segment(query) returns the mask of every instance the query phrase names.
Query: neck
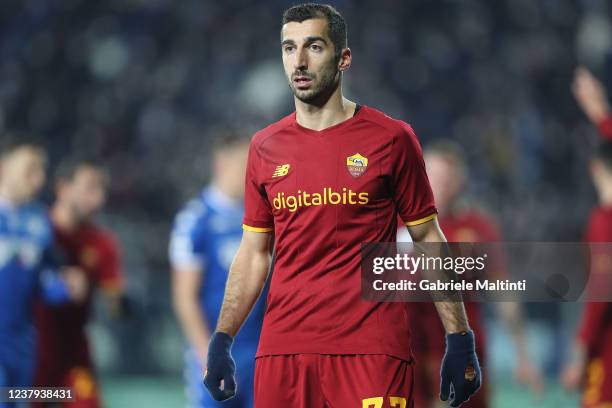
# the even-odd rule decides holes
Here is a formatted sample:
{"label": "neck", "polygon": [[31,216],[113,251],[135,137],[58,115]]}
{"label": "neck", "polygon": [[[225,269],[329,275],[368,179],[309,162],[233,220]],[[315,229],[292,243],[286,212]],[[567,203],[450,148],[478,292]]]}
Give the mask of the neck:
{"label": "neck", "polygon": [[51,218],[54,225],[59,229],[65,231],[70,231],[75,229],[80,224],[77,218],[69,208],[68,206],[60,203],[56,202],[53,206],[51,210]]}
{"label": "neck", "polygon": [[353,116],[356,108],[356,104],[343,97],[340,84],[339,84],[333,93],[321,104],[312,104],[304,102],[294,96],[296,111],[296,120],[299,125],[309,129],[320,131],[344,121]]}
{"label": "neck", "polygon": [[612,208],[612,188],[608,188],[604,189],[600,189],[599,194],[599,202],[602,207],[611,208]]}
{"label": "neck", "polygon": [[10,205],[15,206],[16,206],[20,205],[24,203],[6,184],[7,183],[0,183],[0,197],[7,201]]}
{"label": "neck", "polygon": [[217,178],[215,178],[212,182],[213,186],[227,197],[234,201],[238,201],[242,198],[240,194],[227,187],[226,184]]}

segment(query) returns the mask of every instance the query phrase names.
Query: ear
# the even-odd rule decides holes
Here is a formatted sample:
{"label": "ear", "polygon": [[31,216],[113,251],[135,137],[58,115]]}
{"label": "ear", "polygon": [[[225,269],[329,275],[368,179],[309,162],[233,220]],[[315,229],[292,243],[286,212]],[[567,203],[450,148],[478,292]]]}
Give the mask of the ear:
{"label": "ear", "polygon": [[348,48],[344,48],[341,52],[338,64],[338,70],[342,72],[348,70],[351,64],[352,60],[352,54],[350,49]]}

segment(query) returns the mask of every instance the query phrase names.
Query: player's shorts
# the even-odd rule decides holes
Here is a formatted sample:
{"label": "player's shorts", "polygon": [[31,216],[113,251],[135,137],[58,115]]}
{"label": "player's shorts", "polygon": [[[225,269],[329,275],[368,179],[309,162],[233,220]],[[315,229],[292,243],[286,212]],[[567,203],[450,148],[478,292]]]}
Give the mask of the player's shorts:
{"label": "player's shorts", "polygon": [[612,347],[606,347],[609,349],[604,351],[603,355],[591,359],[587,367],[587,377],[582,399],[582,406],[585,408],[612,408]]}
{"label": "player's shorts", "polygon": [[[19,353],[15,355],[0,355],[0,387],[28,387],[32,386],[34,374],[34,358],[30,356],[26,357],[18,358]],[[6,403],[0,402],[0,408],[18,408],[26,405],[21,405],[13,403]]]}
{"label": "player's shorts", "polygon": [[412,394],[413,382],[413,367],[410,362],[386,355],[335,355],[313,354],[284,355],[264,356],[256,358],[255,367],[255,408],[343,408],[348,407],[371,408],[413,408]]}
{"label": "player's shorts", "polygon": [[254,358],[256,345],[247,349],[249,350],[244,352],[244,344],[238,344],[232,352],[236,365],[236,371],[237,393],[233,398],[222,402],[218,402],[211,397],[208,391],[203,384],[203,376],[204,370],[197,356],[196,352],[192,349],[186,351],[185,356],[185,371],[184,371],[186,386],[185,390],[189,408],[253,408],[253,396]]}
{"label": "player's shorts", "polygon": [[[412,351],[416,361],[415,367],[414,398],[415,407],[422,408],[430,408],[440,405],[440,373],[441,363],[445,353],[444,330],[436,310],[432,303],[411,303],[410,315],[413,333],[417,333],[411,339]],[[480,317],[469,312],[474,308],[468,308],[469,320],[476,335],[476,350],[482,370],[486,363],[486,355],[485,342],[480,323]],[[476,393],[466,402],[462,404],[462,408],[489,408],[489,396],[488,381],[484,381]]]}
{"label": "player's shorts", "polygon": [[87,365],[75,366],[63,369],[58,372],[48,372],[43,376],[39,371],[36,385],[40,387],[44,386],[61,387],[71,388],[74,399],[61,403],[46,403],[40,402],[32,404],[32,408],[46,408],[50,407],[75,408],[100,408],[101,404],[100,402],[97,382],[91,366]]}

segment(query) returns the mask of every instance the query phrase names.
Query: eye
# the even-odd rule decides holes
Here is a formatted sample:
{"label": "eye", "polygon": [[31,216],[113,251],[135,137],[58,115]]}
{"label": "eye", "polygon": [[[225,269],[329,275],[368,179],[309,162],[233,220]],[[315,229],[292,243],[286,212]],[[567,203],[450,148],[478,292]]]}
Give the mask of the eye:
{"label": "eye", "polygon": [[322,47],[320,45],[316,44],[311,44],[310,47],[313,51],[321,51],[322,49]]}
{"label": "eye", "polygon": [[287,53],[291,52],[296,48],[292,45],[287,45],[283,47],[283,51]]}

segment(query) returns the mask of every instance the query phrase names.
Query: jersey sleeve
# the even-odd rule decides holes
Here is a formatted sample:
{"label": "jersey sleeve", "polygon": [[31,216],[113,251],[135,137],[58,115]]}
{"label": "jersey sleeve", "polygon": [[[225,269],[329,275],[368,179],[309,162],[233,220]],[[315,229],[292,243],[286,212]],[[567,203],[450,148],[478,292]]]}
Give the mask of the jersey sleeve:
{"label": "jersey sleeve", "polygon": [[404,223],[408,226],[418,225],[435,218],[437,213],[432,192],[426,172],[421,147],[413,130],[409,125],[401,122],[402,130],[396,135],[391,148],[391,174],[393,194],[393,198],[398,214]]}
{"label": "jersey sleeve", "polygon": [[205,209],[203,204],[194,201],[190,203],[180,212],[176,216],[171,234],[169,248],[169,257],[171,266],[176,270],[197,270],[201,271],[206,265],[206,258],[204,252],[200,246],[203,239],[203,232],[199,226],[200,222],[205,215]]}
{"label": "jersey sleeve", "polygon": [[51,222],[46,214],[39,217],[39,225],[38,238],[43,249],[38,265],[38,279],[37,284],[39,293],[45,304],[52,306],[62,305],[70,300],[70,293],[66,284],[60,275],[60,268],[67,263],[65,254],[56,242],[54,238]]}
{"label": "jersey sleeve", "polygon": [[269,232],[273,230],[274,224],[273,215],[262,180],[262,166],[260,157],[256,147],[255,142],[251,142],[249,151],[245,181],[245,213],[243,221],[243,229],[248,231],[261,232]]}

